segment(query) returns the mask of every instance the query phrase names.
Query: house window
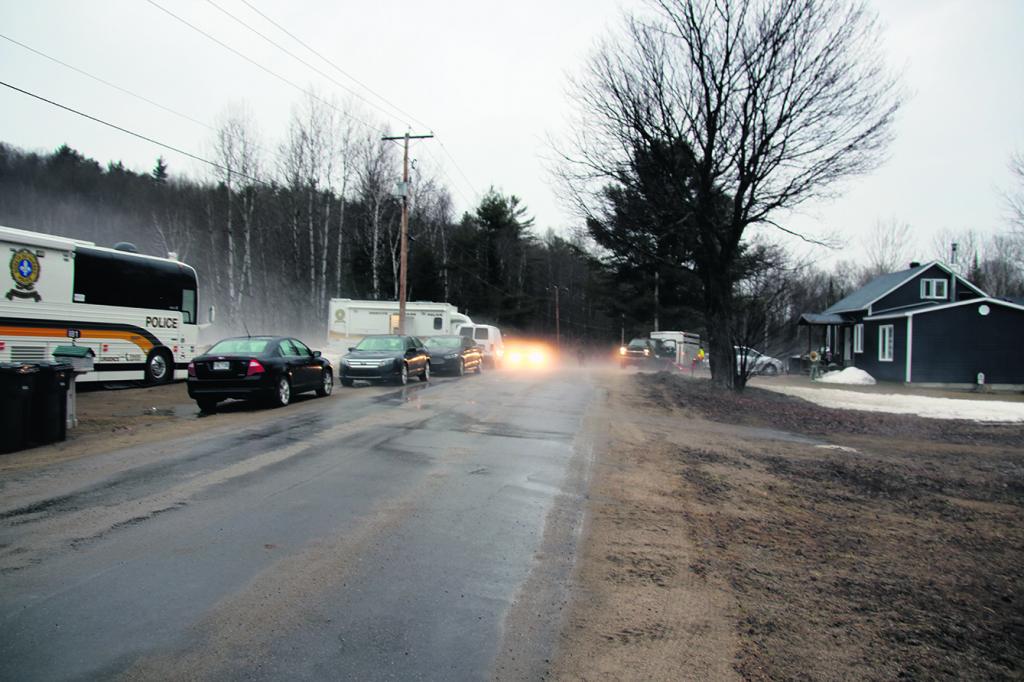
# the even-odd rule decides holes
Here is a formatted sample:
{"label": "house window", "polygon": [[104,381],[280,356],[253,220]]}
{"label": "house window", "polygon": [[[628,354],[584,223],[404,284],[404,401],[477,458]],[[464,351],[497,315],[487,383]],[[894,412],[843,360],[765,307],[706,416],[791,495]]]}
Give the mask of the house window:
{"label": "house window", "polygon": [[894,337],[894,325],[881,325],[879,328],[879,348],[878,357],[879,361],[893,361]]}
{"label": "house window", "polygon": [[947,280],[943,279],[921,279],[921,299],[947,299]]}
{"label": "house window", "polygon": [[854,326],[854,330],[853,349],[855,353],[863,353],[863,343],[864,325],[861,323]]}

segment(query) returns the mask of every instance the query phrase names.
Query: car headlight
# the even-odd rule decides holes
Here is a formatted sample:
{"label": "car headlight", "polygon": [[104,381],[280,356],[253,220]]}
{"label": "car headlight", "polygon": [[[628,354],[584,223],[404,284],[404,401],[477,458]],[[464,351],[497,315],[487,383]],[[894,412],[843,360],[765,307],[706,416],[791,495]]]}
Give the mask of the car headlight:
{"label": "car headlight", "polygon": [[390,365],[394,362],[396,362],[392,359],[384,359],[386,360],[381,360],[377,363],[380,367],[384,367]]}
{"label": "car headlight", "polygon": [[451,353],[444,356],[445,360],[450,360],[454,359],[458,357],[458,353]]}
{"label": "car headlight", "polygon": [[619,350],[619,354],[621,355],[625,355],[627,350],[625,346],[621,346]]}
{"label": "car headlight", "polygon": [[349,367],[349,361],[345,358],[340,359],[340,364],[345,367]]}
{"label": "car headlight", "polygon": [[644,351],[643,352],[645,357],[650,355],[650,353],[649,349],[644,349]]}

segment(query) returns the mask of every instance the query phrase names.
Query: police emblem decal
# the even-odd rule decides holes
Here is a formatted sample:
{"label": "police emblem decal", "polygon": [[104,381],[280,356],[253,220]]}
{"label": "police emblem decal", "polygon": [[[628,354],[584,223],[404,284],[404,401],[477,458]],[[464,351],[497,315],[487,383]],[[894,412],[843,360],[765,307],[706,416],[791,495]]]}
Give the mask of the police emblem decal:
{"label": "police emblem decal", "polygon": [[41,301],[41,296],[33,289],[40,276],[40,265],[37,256],[27,249],[19,249],[13,255],[10,262],[10,272],[15,284],[15,288],[7,292],[6,297],[9,301],[15,298],[32,299],[37,302]]}

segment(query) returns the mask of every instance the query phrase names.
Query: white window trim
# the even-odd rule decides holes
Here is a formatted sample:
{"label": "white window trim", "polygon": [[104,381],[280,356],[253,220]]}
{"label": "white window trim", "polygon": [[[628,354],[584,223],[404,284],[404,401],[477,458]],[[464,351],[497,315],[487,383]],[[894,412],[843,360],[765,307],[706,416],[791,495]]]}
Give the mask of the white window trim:
{"label": "white window trim", "polygon": [[[879,333],[878,342],[878,362],[892,362],[894,354],[894,325],[890,324],[888,325],[880,325],[878,329]],[[886,331],[888,331],[888,343],[885,342]],[[887,351],[888,358],[883,355]]]}
{"label": "white window trim", "polygon": [[853,349],[854,353],[863,353],[864,351],[863,347],[864,327],[863,323],[854,324],[853,345]]}
{"label": "white window trim", "polygon": [[[920,295],[921,299],[936,300],[948,300],[948,280],[941,278],[929,278],[920,280]],[[941,288],[941,296],[937,291]]]}

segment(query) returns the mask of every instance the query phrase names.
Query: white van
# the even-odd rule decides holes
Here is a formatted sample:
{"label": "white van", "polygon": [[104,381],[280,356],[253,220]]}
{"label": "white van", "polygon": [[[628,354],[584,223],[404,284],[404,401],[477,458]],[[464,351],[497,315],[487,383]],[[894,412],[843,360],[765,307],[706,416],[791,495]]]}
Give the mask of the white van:
{"label": "white van", "polygon": [[504,346],[500,329],[491,325],[469,324],[461,327],[459,332],[462,336],[473,339],[483,350],[484,363],[497,368],[501,363],[504,353]]}

